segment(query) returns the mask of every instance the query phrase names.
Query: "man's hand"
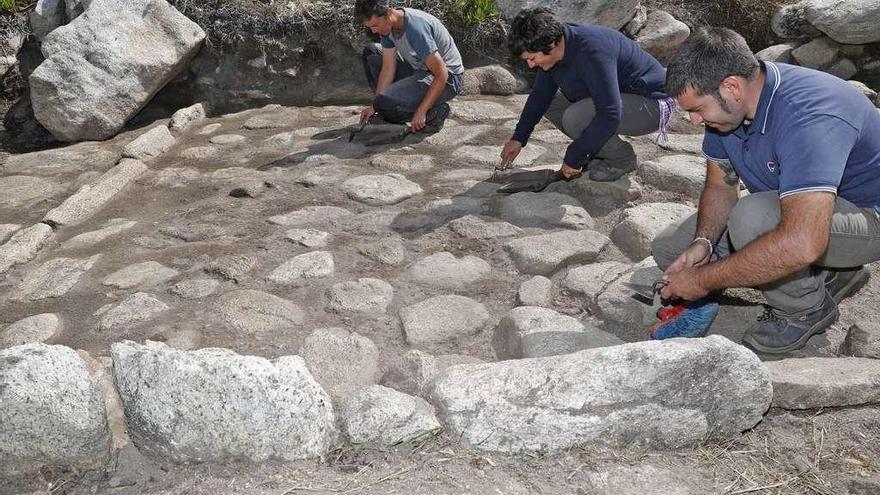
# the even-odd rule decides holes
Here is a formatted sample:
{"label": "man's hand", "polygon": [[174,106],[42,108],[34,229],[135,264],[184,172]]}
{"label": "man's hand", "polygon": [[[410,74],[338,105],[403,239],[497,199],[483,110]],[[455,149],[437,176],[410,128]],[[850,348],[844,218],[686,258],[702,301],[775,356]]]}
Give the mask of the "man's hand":
{"label": "man's hand", "polygon": [[668,275],[673,274],[689,268],[701,266],[707,264],[710,260],[711,251],[708,243],[700,241],[695,241],[664,271]]}
{"label": "man's hand", "polygon": [[702,285],[698,267],[689,267],[673,273],[665,275],[664,278],[668,283],[661,289],[661,296],[666,299],[680,298],[689,301],[695,301],[705,297],[711,292]]}
{"label": "man's hand", "polygon": [[367,122],[370,118],[375,112],[374,107],[370,106],[365,108],[360,112],[360,124],[362,125]]}
{"label": "man's hand", "polygon": [[582,174],[581,170],[567,165],[563,164],[559,172],[566,180],[571,179],[578,176]]}
{"label": "man's hand", "polygon": [[504,146],[501,152],[500,156],[503,164],[505,162],[509,163],[513,161],[519,154],[522,148],[522,144],[520,142],[513,140],[509,140]]}
{"label": "man's hand", "polygon": [[426,116],[427,112],[422,110],[419,107],[414,114],[411,121],[412,129],[417,132],[423,129],[426,125]]}

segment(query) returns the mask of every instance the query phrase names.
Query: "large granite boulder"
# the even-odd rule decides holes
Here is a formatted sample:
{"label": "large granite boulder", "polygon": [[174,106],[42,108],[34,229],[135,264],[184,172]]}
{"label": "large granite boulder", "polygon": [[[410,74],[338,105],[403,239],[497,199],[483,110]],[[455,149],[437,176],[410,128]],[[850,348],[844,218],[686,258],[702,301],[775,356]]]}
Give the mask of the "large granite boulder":
{"label": "large granite boulder", "polygon": [[501,13],[504,17],[511,19],[521,10],[525,8],[544,7],[550,8],[558,19],[568,22],[599,25],[615,29],[620,29],[634,18],[639,0],[551,0],[547,1],[527,0],[497,0],[496,2]]}
{"label": "large granite boulder", "polygon": [[227,349],[204,349],[188,352],[174,350],[160,343],[149,341],[144,345],[126,341],[111,346],[115,383],[123,402],[130,435],[136,446],[142,451],[184,462],[250,460],[258,462],[273,459],[290,460],[321,456],[336,439],[335,417],[330,398],[310,374],[303,359],[297,356],[283,356],[271,361],[260,357],[239,355]]}
{"label": "large granite boulder", "polygon": [[558,451],[577,445],[621,447],[676,448],[695,445],[706,440],[733,437],[757,424],[770,404],[773,393],[769,375],[761,361],[747,349],[718,335],[700,339],[673,339],[592,349],[566,355],[474,365],[455,366],[444,371],[434,381],[430,396],[444,425],[453,437],[472,447],[496,452]]}
{"label": "large granite boulder", "polygon": [[125,123],[142,109],[160,89],[184,70],[199,48],[205,36],[205,32],[164,0],[93,0],[88,10],[68,24],[48,33],[40,48],[47,59],[29,76],[31,99],[36,119],[58,139],[63,141],[102,140],[111,137],[120,131]]}
{"label": "large granite boulder", "polygon": [[817,28],[839,43],[850,44],[866,44],[880,41],[880,0],[807,0],[803,3],[805,17],[811,25]]}

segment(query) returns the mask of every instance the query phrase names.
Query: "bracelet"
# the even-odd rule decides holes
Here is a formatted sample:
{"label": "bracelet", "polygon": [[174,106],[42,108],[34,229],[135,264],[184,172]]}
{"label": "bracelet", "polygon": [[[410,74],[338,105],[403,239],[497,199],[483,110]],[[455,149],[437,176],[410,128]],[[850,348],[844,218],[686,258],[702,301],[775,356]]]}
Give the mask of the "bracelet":
{"label": "bracelet", "polygon": [[698,241],[704,241],[707,243],[709,250],[709,256],[711,257],[714,253],[714,243],[709,239],[705,237],[697,237],[693,239],[693,241],[689,244],[692,245]]}

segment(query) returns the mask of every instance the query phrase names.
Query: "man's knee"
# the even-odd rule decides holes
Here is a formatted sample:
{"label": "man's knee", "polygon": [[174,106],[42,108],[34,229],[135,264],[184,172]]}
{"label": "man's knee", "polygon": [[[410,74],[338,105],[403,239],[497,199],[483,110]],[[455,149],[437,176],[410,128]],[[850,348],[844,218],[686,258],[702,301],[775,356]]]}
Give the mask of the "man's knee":
{"label": "man's knee", "polygon": [[778,193],[774,191],[751,194],[740,199],[732,210],[728,222],[729,236],[734,249],[740,249],[750,242],[778,226],[781,217]]}
{"label": "man's knee", "polygon": [[561,120],[562,128],[561,130],[569,137],[576,140],[582,133],[584,129],[588,126],[594,115],[590,114],[586,114],[574,105],[572,105],[563,112]]}
{"label": "man's knee", "polygon": [[382,92],[373,100],[373,109],[378,112],[383,119],[390,123],[402,124],[407,122],[411,116],[411,113],[405,111],[401,106],[401,102],[399,101],[390,94],[386,92]]}

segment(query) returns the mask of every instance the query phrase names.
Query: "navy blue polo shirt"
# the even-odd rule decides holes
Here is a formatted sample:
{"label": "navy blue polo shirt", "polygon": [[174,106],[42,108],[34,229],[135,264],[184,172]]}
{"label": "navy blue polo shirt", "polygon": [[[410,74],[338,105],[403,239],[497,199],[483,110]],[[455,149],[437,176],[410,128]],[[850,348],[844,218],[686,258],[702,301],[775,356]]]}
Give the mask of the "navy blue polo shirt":
{"label": "navy blue polo shirt", "polygon": [[564,163],[577,168],[582,167],[616,132],[621,120],[622,110],[621,93],[629,93],[659,99],[666,98],[665,87],[665,71],[658,61],[621,33],[604,27],[566,23],[564,27],[565,51],[562,59],[548,71],[538,70],[534,85],[525,105],[512,138],[525,146],[535,127],[549,107],[558,89],[570,103],[592,97],[597,114],[578,138],[573,141],[566,151]]}
{"label": "navy blue polo shirt", "polygon": [[778,191],[780,198],[803,192],[818,191],[831,192],[861,208],[876,207],[880,212],[880,115],[868,99],[852,85],[834,76],[810,69],[780,63],[762,62],[766,77],[755,117],[749,125],[742,125],[728,134],[706,127],[703,144],[703,153],[707,159],[732,166],[750,192]]}

